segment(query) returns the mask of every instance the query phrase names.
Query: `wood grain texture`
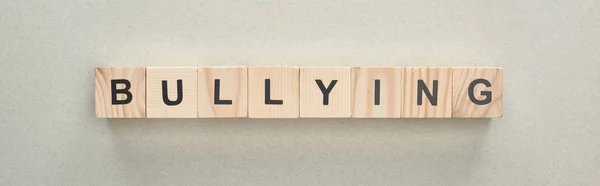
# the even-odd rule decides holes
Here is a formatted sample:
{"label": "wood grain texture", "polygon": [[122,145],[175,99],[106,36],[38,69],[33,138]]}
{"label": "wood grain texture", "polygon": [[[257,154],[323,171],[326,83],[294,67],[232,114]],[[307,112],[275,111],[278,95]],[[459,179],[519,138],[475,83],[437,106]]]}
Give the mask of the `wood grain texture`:
{"label": "wood grain texture", "polygon": [[[145,92],[145,67],[139,67],[123,68],[121,67],[102,67],[98,68],[95,68],[95,103],[96,117],[101,118],[142,118],[146,117]],[[132,95],[131,103],[114,105],[112,104],[111,83],[113,79],[124,79],[129,81],[131,86],[129,90]],[[126,95],[124,94],[117,94],[117,100],[126,100]],[[117,84],[117,89],[123,89],[125,85],[121,84]]]}
{"label": "wood grain texture", "polygon": [[[248,116],[251,118],[299,118],[299,67],[248,67]],[[271,99],[280,100],[284,100],[282,105],[265,104],[265,79],[270,79],[270,91]]]}
{"label": "wood grain texture", "polygon": [[[503,72],[501,68],[452,68],[453,78],[453,118],[486,118],[503,117]],[[476,104],[472,101],[469,95],[469,89],[472,82],[477,79],[485,79],[490,83],[490,87],[486,87],[486,85],[479,83],[475,83],[473,87],[473,97],[477,100],[486,100],[487,96],[482,91],[490,92],[491,102],[482,105]]]}
{"label": "wood grain texture", "polygon": [[[147,91],[147,118],[197,118],[198,101],[197,103],[198,96],[197,67],[148,67],[146,71],[147,75],[146,85]],[[162,84],[163,79],[167,81],[167,92],[169,100],[173,101],[177,100],[177,80],[182,79],[182,85],[183,95],[181,103],[172,106],[168,105],[163,101]]]}
{"label": "wood grain texture", "polygon": [[[203,118],[226,118],[247,117],[247,67],[202,67],[198,69],[198,117]],[[215,80],[219,79],[219,100],[230,100],[232,104],[215,104]]]}
{"label": "wood grain texture", "polygon": [[[404,67],[403,74],[403,99],[402,118],[448,118],[452,117],[452,74],[450,68],[426,68]],[[433,106],[430,101],[424,93],[418,91],[418,80],[423,80],[426,85],[428,90],[433,94],[433,81],[438,80],[437,97],[437,105]],[[417,99],[418,94],[422,94],[422,105],[418,105]]]}
{"label": "wood grain texture", "polygon": [[[352,67],[352,74],[353,84],[352,89],[353,95],[352,118],[398,118],[401,116],[402,100],[402,67]],[[376,105],[375,97],[375,88],[376,80],[379,80],[379,98],[378,105]]]}
{"label": "wood grain texture", "polygon": [[[351,115],[351,94],[352,96],[351,88],[352,84],[351,71],[351,67],[301,67],[300,72],[300,118],[349,118]],[[332,80],[338,80],[332,88],[329,94],[327,106],[324,102],[324,96],[316,81],[317,80],[321,80],[323,87],[328,88],[332,82]]]}

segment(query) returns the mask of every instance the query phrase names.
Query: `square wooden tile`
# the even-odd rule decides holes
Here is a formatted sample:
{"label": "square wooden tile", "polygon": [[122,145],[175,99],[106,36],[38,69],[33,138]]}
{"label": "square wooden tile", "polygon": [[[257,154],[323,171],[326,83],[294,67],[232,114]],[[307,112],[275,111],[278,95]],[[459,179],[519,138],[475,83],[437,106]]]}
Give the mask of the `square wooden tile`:
{"label": "square wooden tile", "polygon": [[247,117],[247,67],[200,67],[198,70],[198,117],[203,118],[230,118]]}
{"label": "square wooden tile", "polygon": [[501,68],[452,68],[453,78],[453,113],[452,117],[457,118],[486,118],[503,117],[503,72]]}
{"label": "square wooden tile", "polygon": [[102,67],[95,69],[95,101],[96,117],[101,118],[142,118],[146,117],[146,106],[145,85],[146,75],[144,67],[133,67],[129,68],[113,67]]}
{"label": "square wooden tile", "polygon": [[298,67],[248,67],[248,116],[251,118],[299,118],[299,71]]}
{"label": "square wooden tile", "polygon": [[352,80],[351,77],[351,67],[301,67],[300,74],[300,118],[349,118],[351,115],[351,93]]}
{"label": "square wooden tile", "polygon": [[352,67],[352,78],[353,85],[352,87],[353,97],[352,118],[398,118],[401,116],[402,100],[402,67]]}
{"label": "square wooden tile", "polygon": [[426,68],[404,67],[403,74],[403,99],[402,118],[452,118],[452,73],[450,68]]}
{"label": "square wooden tile", "polygon": [[197,118],[198,110],[198,81],[197,83],[198,76],[197,67],[148,67],[146,71],[147,109],[147,118]]}

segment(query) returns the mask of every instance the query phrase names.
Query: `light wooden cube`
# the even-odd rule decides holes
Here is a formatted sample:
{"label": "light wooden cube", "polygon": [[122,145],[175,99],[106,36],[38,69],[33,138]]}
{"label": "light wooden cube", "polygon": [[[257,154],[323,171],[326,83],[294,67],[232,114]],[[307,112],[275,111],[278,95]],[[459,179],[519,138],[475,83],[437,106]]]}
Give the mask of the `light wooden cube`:
{"label": "light wooden cube", "polygon": [[402,100],[402,67],[353,67],[352,70],[353,88],[352,86],[353,97],[352,118],[398,118],[401,116]]}
{"label": "light wooden cube", "polygon": [[351,67],[301,67],[300,74],[300,118],[349,118],[351,115],[351,93],[352,80],[351,77]]}
{"label": "light wooden cube", "polygon": [[198,69],[198,117],[203,118],[228,118],[247,117],[247,67],[202,67]]}
{"label": "light wooden cube", "polygon": [[298,67],[248,67],[248,116],[251,118],[299,118],[299,71]]}
{"label": "light wooden cube", "polygon": [[[426,68],[404,67],[403,74],[403,81],[404,85],[403,98],[402,118],[452,118],[452,73],[450,68]],[[437,84],[437,89],[435,90],[434,84]],[[422,86],[421,90],[417,87]],[[430,95],[432,99],[428,99]]]}
{"label": "light wooden cube", "polygon": [[96,117],[101,118],[142,118],[146,117],[146,106],[145,85],[146,75],[144,67],[133,67],[129,68],[113,67],[102,67],[95,69],[95,101]]}
{"label": "light wooden cube", "polygon": [[503,72],[501,68],[452,68],[453,78],[453,113],[452,117],[457,118],[487,118],[502,117],[503,113]]}
{"label": "light wooden cube", "polygon": [[147,67],[147,73],[146,87],[147,89],[147,118],[197,118],[198,108],[198,84],[197,80],[198,76],[197,67]]}

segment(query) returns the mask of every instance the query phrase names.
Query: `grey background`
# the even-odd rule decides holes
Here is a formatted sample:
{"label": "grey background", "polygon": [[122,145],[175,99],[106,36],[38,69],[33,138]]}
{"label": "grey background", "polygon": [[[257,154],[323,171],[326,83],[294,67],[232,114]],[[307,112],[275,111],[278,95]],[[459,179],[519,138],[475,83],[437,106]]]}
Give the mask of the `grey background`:
{"label": "grey background", "polygon": [[[600,185],[600,116],[598,112],[600,78],[598,74],[600,51],[600,4],[594,0],[552,1],[426,1],[418,0],[396,1],[254,1],[214,2],[176,0],[167,2],[143,0],[117,1],[55,1],[7,0],[0,3],[0,185]],[[200,66],[206,65],[308,65],[457,66],[496,66],[505,68],[504,118],[488,120],[450,119],[304,119],[300,120],[200,119],[96,119],[94,115],[93,68],[99,66]]]}

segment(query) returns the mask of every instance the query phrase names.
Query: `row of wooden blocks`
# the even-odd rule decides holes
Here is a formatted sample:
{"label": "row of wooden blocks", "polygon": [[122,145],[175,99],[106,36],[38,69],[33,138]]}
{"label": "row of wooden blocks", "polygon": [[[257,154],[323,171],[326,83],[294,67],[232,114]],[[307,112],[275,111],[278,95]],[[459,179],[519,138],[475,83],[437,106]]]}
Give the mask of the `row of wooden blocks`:
{"label": "row of wooden blocks", "polygon": [[95,92],[96,116],[100,118],[238,118],[242,117],[259,118],[485,118],[502,117],[503,73],[501,68],[429,68],[407,67],[175,67],[103,67],[95,69]]}

